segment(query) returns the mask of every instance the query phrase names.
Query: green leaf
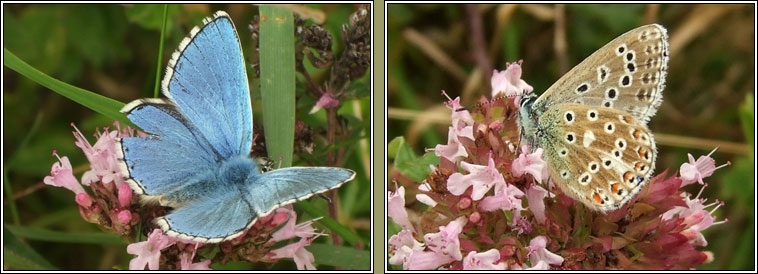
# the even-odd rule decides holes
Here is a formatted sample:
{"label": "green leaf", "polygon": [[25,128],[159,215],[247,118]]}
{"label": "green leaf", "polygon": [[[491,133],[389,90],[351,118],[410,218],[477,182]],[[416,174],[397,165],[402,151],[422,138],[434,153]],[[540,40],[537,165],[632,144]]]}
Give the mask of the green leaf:
{"label": "green leaf", "polygon": [[404,138],[403,136],[394,138],[388,145],[388,154],[392,159],[394,155],[394,167],[405,176],[417,182],[423,181],[431,172],[429,165],[439,165],[439,158],[432,152],[428,152],[420,157],[416,156],[411,147],[405,142]]}
{"label": "green leaf", "polygon": [[328,265],[337,267],[341,267],[346,270],[368,270],[371,268],[370,251],[366,250],[361,250],[350,247],[342,246],[338,246],[315,243],[305,248],[313,254],[315,259],[314,263],[321,265]]}
{"label": "green leaf", "polygon": [[22,238],[37,240],[54,242],[73,243],[100,244],[110,244],[121,245],[125,244],[118,235],[114,234],[98,233],[60,232],[37,227],[5,225],[5,228],[15,235]]}
{"label": "green leaf", "polygon": [[21,241],[4,226],[3,231],[3,269],[7,270],[11,269],[16,270],[52,270],[57,269],[27,244]]}
{"label": "green leaf", "polygon": [[26,63],[4,47],[4,65],[37,83],[94,111],[104,115],[110,118],[132,126],[133,125],[124,114],[119,111],[125,104],[116,100],[76,87],[51,77],[43,73]]}
{"label": "green leaf", "polygon": [[295,115],[295,56],[294,23],[292,13],[288,11],[269,5],[261,5],[260,10],[260,77],[264,132],[269,158],[274,159],[282,158],[281,167],[291,167],[293,150]]}

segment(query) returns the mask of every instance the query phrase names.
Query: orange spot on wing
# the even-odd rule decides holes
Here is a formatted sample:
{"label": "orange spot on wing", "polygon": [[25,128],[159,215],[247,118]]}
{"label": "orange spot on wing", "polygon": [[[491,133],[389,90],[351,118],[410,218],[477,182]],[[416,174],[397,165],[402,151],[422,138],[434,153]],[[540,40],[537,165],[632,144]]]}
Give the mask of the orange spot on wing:
{"label": "orange spot on wing", "polygon": [[639,157],[642,157],[640,158],[645,157],[643,156],[647,153],[646,149],[641,147],[642,148],[639,148],[637,152],[638,152]]}
{"label": "orange spot on wing", "polygon": [[596,203],[600,204],[602,201],[602,199],[600,195],[596,193],[594,195],[593,193],[593,198]]}
{"label": "orange spot on wing", "polygon": [[636,139],[639,138],[642,133],[642,131],[635,129],[633,133],[633,137]]}
{"label": "orange spot on wing", "polygon": [[623,174],[623,178],[625,182],[628,182],[632,175],[632,173],[628,171]]}

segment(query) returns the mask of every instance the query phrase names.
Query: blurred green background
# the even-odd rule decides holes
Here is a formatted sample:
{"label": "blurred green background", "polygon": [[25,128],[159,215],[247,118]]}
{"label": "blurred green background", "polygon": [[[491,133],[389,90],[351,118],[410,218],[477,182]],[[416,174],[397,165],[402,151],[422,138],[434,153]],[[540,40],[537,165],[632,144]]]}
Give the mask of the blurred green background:
{"label": "blurred green background", "polygon": [[[717,166],[730,161],[731,165],[718,170],[705,180],[709,185],[701,197],[727,202],[715,214],[719,221],[728,218],[727,223],[711,227],[703,232],[709,244],[702,249],[714,252],[715,260],[699,269],[753,269],[755,265],[754,157],[755,49],[754,6],[737,4],[725,5],[609,4],[573,5],[507,4],[447,5],[427,4],[390,4],[387,9],[387,67],[388,141],[402,135],[418,154],[447,140],[449,110],[441,104],[446,100],[439,92],[444,89],[451,97],[461,96],[463,106],[475,104],[482,95],[489,98],[491,69],[505,70],[505,63],[523,59],[523,79],[541,93],[572,67],[620,34],[644,24],[659,23],[668,29],[671,55],[663,104],[649,125],[657,140],[659,153],[656,172],[677,172],[689,153],[696,158],[707,154],[717,146],[721,147],[714,155]],[[695,184],[685,187],[689,193],[697,194],[701,186]],[[392,167],[389,161],[388,185],[392,185]]]}
{"label": "blurred green background", "polygon": [[[29,232],[37,228],[64,233],[90,233],[74,237],[69,234],[56,234],[53,240],[27,239],[20,241],[4,228],[4,253],[14,252],[33,258],[41,258],[58,269],[126,269],[132,256],[125,252],[126,245],[111,240],[81,239],[94,235],[102,235],[98,227],[81,219],[72,191],[44,185],[42,181],[57,158],[51,155],[52,150],[70,158],[77,180],[89,167],[83,153],[74,143],[72,121],[93,144],[95,128],[112,127],[113,120],[75,103],[4,67],[3,74],[3,218],[4,225],[20,225]],[[164,5],[159,4],[87,5],[61,5],[3,4],[3,46],[33,67],[59,80],[125,103],[135,99],[153,96]],[[369,157],[370,77],[367,72],[365,77],[355,81],[351,88],[361,89],[354,100],[345,101],[338,113],[350,121],[351,129],[360,133],[360,138],[351,139],[345,158],[346,167],[358,171],[356,181],[339,189],[338,222],[358,233],[365,243],[370,243],[370,206]],[[221,5],[195,4],[169,5],[160,78],[173,51],[194,26],[202,25],[202,19],[224,9],[232,17],[240,37],[248,66],[253,48],[249,24],[258,11],[258,6],[243,4]],[[343,48],[339,26],[347,23],[349,15],[358,9],[359,5],[305,5],[326,17],[325,27],[333,36],[333,52],[338,56]],[[297,95],[297,118],[312,127],[315,135],[322,135],[326,124],[324,110],[312,115],[307,114],[317,99],[304,95],[303,77],[298,74]],[[260,127],[260,93],[253,69],[249,68],[255,123]],[[243,264],[228,264],[225,268],[240,269],[259,268],[294,269],[293,260],[282,260],[273,266]],[[329,79],[329,69],[315,69],[306,61],[307,70],[317,84]],[[326,210],[324,198],[306,201]],[[14,201],[19,218],[17,222],[14,218],[9,197]],[[325,165],[324,158],[306,157],[318,165]],[[294,165],[304,165],[303,159],[296,158]],[[316,217],[301,213],[300,220]],[[316,146],[314,153],[323,153],[324,148]],[[332,241],[329,237],[321,237],[318,242]],[[314,137],[318,144],[323,143],[323,137]],[[12,245],[21,249],[5,248]],[[369,249],[368,244],[358,249]]]}

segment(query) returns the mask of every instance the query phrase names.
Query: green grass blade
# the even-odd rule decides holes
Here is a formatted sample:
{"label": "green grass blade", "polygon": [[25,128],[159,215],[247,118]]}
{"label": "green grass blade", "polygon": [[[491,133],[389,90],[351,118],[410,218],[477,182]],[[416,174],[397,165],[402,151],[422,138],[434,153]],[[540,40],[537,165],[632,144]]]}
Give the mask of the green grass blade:
{"label": "green grass blade", "polygon": [[10,179],[7,174],[7,169],[3,167],[3,182],[6,199],[8,203],[9,210],[11,214],[14,225],[20,225],[20,219],[15,200],[13,197],[13,192]]}
{"label": "green grass blade", "polygon": [[162,62],[164,46],[165,34],[167,22],[168,4],[164,4],[163,16],[163,20],[161,34],[160,38],[158,55],[157,62],[154,91],[154,98],[158,98],[159,94],[159,90],[161,80],[160,79],[162,68]]}
{"label": "green grass blade", "polygon": [[337,267],[341,267],[346,270],[368,270],[371,268],[370,263],[370,251],[366,250],[359,250],[354,248],[342,246],[338,246],[315,243],[305,248],[313,254],[315,259],[314,263],[321,265],[328,265]]}
{"label": "green grass blade", "polygon": [[5,227],[3,229],[3,270],[46,270],[57,269],[27,244],[21,241]]}
{"label": "green grass blade", "polygon": [[60,232],[37,227],[5,225],[5,228],[15,235],[23,238],[44,241],[70,243],[101,244],[107,244],[124,245],[125,243],[121,240],[119,236],[115,234],[97,233]]}
{"label": "green grass blade", "polygon": [[116,100],[76,87],[51,77],[43,73],[26,63],[4,47],[4,65],[33,81],[67,98],[103,115],[131,126],[134,126],[123,113],[118,112],[125,104]]}
{"label": "green grass blade", "polygon": [[294,23],[292,13],[273,6],[261,5],[260,13],[260,78],[263,118],[263,125],[265,129],[265,137],[268,157],[276,161],[282,156],[281,167],[291,167],[293,150],[295,114],[295,82]]}
{"label": "green grass blade", "polygon": [[364,241],[360,236],[342,225],[333,219],[329,217],[327,213],[322,211],[316,207],[308,203],[298,203],[294,204],[295,208],[304,212],[312,216],[324,216],[320,219],[317,222],[325,227],[341,236],[345,241],[351,245],[354,245],[359,242],[367,243],[369,242]]}

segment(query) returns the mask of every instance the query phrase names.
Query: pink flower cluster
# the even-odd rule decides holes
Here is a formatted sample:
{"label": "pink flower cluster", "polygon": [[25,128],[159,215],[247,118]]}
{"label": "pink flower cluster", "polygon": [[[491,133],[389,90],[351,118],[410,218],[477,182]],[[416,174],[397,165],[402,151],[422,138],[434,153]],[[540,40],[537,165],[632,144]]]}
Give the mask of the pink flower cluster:
{"label": "pink flower cluster", "polygon": [[[567,196],[551,183],[541,148],[531,149],[524,144],[517,150],[518,130],[513,114],[517,112],[513,97],[533,89],[520,78],[521,68],[520,62],[509,64],[506,71],[494,73],[492,80],[493,97],[502,93],[509,99],[488,101],[482,98],[479,105],[470,111],[462,107],[458,97],[445,103],[451,110],[452,125],[448,129],[448,143],[437,145],[432,151],[441,158],[439,165],[430,167],[432,171],[423,182],[414,182],[398,173],[394,175],[395,190],[388,193],[388,217],[402,229],[388,240],[389,263],[413,270],[446,269],[458,270],[575,269],[690,269],[713,259],[712,253],[698,249],[708,244],[701,232],[709,227],[726,221],[716,221],[715,212],[723,203],[717,202],[706,204],[699,194],[693,198],[680,187],[696,182],[706,185],[703,180],[717,169],[710,154],[683,164],[679,176],[666,177],[665,172],[651,179],[641,192],[622,208],[607,214],[591,211]],[[406,202],[406,191],[415,199]],[[405,206],[416,201],[424,205]]]}
{"label": "pink flower cluster", "polygon": [[[211,262],[225,262],[231,260],[247,260],[253,262],[259,261],[272,263],[283,258],[293,258],[298,269],[314,270],[314,255],[305,249],[317,237],[325,234],[316,232],[312,225],[313,220],[296,225],[297,213],[289,206],[275,209],[271,214],[259,218],[252,228],[235,239],[217,244],[205,244],[187,241],[167,236],[164,232],[157,228],[151,231],[145,241],[132,243],[127,246],[127,253],[137,255],[130,261],[129,270],[157,270],[161,269],[178,270],[211,270],[210,266]],[[145,134],[128,127],[123,128],[115,121],[115,130],[104,129],[95,133],[97,140],[93,146],[73,123],[75,143],[85,154],[90,164],[90,169],[84,172],[80,183],[74,175],[73,168],[67,156],[60,157],[55,150],[52,154],[59,159],[52,166],[51,175],[44,178],[45,184],[68,189],[74,192],[76,202],[79,206],[81,216],[87,221],[114,231],[126,239],[135,239],[139,224],[151,224],[152,218],[166,214],[166,210],[161,206],[140,205],[120,170],[116,150],[116,139],[135,136],[145,136]],[[222,250],[213,257],[195,262],[195,256],[198,249],[205,246],[212,250],[216,245]],[[297,237],[298,241],[273,249],[283,242]]]}
{"label": "pink flower cluster", "polygon": [[[60,160],[52,166],[51,175],[44,178],[44,183],[53,186],[67,188],[75,193],[75,200],[79,207],[81,216],[88,221],[112,229],[123,236],[129,236],[133,231],[132,227],[138,223],[140,218],[135,211],[138,207],[132,191],[121,174],[116,153],[115,139],[145,134],[128,127],[122,129],[118,122],[114,122],[115,130],[109,130],[106,126],[102,132],[96,131],[95,136],[97,140],[94,146],[89,143],[84,135],[71,123],[75,130],[73,133],[76,140],[75,145],[82,149],[90,164],[90,169],[82,174],[81,185],[73,174],[73,169],[67,156],[60,157],[55,150],[52,154]],[[88,186],[92,193],[86,192],[82,185]]]}

